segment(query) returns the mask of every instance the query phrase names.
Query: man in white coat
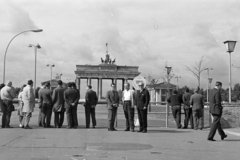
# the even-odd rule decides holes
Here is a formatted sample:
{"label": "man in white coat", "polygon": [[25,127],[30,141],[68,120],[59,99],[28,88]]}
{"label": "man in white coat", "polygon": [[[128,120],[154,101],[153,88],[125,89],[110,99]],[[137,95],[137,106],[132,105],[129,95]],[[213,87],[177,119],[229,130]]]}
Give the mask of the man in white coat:
{"label": "man in white coat", "polygon": [[22,99],[24,104],[22,111],[25,118],[24,127],[26,129],[32,129],[29,125],[30,118],[32,115],[33,110],[34,112],[35,102],[35,98],[33,88],[33,82],[34,81],[30,80],[27,82],[27,86],[23,89],[22,97],[23,95]]}

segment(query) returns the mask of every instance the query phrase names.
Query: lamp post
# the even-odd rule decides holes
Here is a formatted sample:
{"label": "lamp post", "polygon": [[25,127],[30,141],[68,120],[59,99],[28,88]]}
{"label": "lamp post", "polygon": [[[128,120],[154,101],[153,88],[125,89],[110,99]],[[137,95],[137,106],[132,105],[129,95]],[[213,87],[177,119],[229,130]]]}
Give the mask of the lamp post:
{"label": "lamp post", "polygon": [[50,81],[50,85],[52,85],[52,68],[56,66],[54,64],[50,65],[50,64],[45,65],[48,67],[50,67],[51,75]]}
{"label": "lamp post", "polygon": [[177,80],[177,91],[179,88],[178,83],[178,79],[182,77],[181,76],[177,76],[175,77]]}
{"label": "lamp post", "polygon": [[[167,66],[165,67],[167,70],[167,98],[171,97],[170,96],[169,89],[169,74],[171,73],[172,67]],[[168,122],[169,110],[169,106],[167,103],[166,110],[166,127],[168,127]]]}
{"label": "lamp post", "polygon": [[209,92],[209,71],[214,69],[210,67],[208,68],[203,69],[206,70],[207,70],[208,81],[207,84],[207,102],[209,102],[209,95],[208,97],[209,93],[208,90]]}
{"label": "lamp post", "polygon": [[229,54],[229,61],[230,59],[229,63],[230,61],[229,66],[229,103],[231,103],[231,52],[233,52],[237,41],[233,41],[227,40],[229,41],[225,41],[224,43],[226,47],[226,50]]}
{"label": "lamp post", "polygon": [[3,83],[5,83],[5,75],[6,61],[6,57],[8,49],[10,45],[14,38],[15,38],[19,35],[27,32],[41,32],[44,30],[40,29],[37,29],[33,30],[29,30],[23,31],[14,36],[10,41],[7,46],[6,51],[5,49],[4,59],[3,74]]}
{"label": "lamp post", "polygon": [[35,65],[34,78],[34,94],[36,94],[36,71],[37,57],[37,49],[40,49],[41,47],[39,44],[35,45],[30,44],[29,47],[34,47],[35,55]]}

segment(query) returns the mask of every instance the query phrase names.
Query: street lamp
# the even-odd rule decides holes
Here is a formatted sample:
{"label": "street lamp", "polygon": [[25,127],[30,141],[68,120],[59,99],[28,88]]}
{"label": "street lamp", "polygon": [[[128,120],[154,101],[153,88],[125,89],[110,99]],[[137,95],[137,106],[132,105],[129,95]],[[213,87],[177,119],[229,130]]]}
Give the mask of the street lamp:
{"label": "street lamp", "polygon": [[229,103],[231,103],[231,52],[233,52],[237,41],[228,41],[230,40],[224,42],[224,43],[226,46],[226,50],[229,54],[230,59],[229,63],[230,61],[229,68]]}
{"label": "street lamp", "polygon": [[179,89],[178,83],[178,79],[182,77],[181,76],[177,76],[175,77],[177,80],[177,89]]}
{"label": "street lamp", "polygon": [[[165,67],[167,70],[167,98],[171,97],[170,96],[169,89],[169,74],[171,73],[172,69],[172,67],[167,66]],[[169,106],[167,102],[166,111],[166,127],[168,127],[168,122],[169,110]]]}
{"label": "street lamp", "polygon": [[50,64],[45,65],[48,67],[50,67],[51,75],[50,81],[50,85],[52,85],[52,68],[56,66],[54,64],[50,65]]}
{"label": "street lamp", "polygon": [[57,79],[61,80],[61,76],[64,74],[56,74],[56,76],[60,77]]}
{"label": "street lamp", "polygon": [[[34,47],[35,55],[35,66],[34,79],[34,94],[36,94],[35,91],[36,93],[36,70],[37,56],[37,49],[40,49],[41,47],[39,44],[35,45],[30,44],[29,47]],[[36,96],[37,95],[35,95],[35,96]]]}
{"label": "street lamp", "polygon": [[[209,102],[209,97],[208,99],[209,95],[208,97],[209,93],[209,81],[207,84],[207,102]],[[209,71],[214,69],[210,67],[208,68],[203,69],[206,70],[207,70],[208,80],[209,78]]]}
{"label": "street lamp", "polygon": [[13,39],[17,37],[17,36],[26,32],[41,32],[44,30],[40,29],[36,29],[34,30],[29,30],[23,31],[14,36],[10,41],[7,46],[6,51],[5,49],[4,59],[3,74],[3,83],[5,83],[5,75],[6,61],[6,55],[9,47]]}

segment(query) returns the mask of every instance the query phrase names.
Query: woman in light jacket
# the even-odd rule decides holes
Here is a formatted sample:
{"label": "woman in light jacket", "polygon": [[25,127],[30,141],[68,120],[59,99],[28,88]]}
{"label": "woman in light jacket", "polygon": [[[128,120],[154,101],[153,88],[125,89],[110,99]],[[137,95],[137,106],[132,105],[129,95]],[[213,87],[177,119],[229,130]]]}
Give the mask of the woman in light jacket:
{"label": "woman in light jacket", "polygon": [[24,84],[21,89],[19,94],[18,97],[19,104],[18,105],[17,114],[19,117],[19,123],[20,121],[19,127],[22,128],[24,127],[23,120],[24,117],[23,114],[22,110],[24,105],[23,100],[23,90],[25,86],[26,88],[26,85]]}

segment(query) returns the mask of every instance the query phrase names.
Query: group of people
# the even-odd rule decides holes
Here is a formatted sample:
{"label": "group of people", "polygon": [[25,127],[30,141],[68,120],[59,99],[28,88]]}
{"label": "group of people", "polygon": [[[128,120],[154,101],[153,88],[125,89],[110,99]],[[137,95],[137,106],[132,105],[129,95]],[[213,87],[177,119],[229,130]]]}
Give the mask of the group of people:
{"label": "group of people", "polygon": [[[190,121],[190,124],[191,128],[196,130],[198,129],[202,130],[203,128],[203,121],[204,103],[204,99],[203,95],[199,93],[199,88],[194,89],[194,94],[190,93],[188,87],[183,95],[179,94],[177,90],[173,90],[173,95],[168,98],[167,101],[171,107],[174,120],[175,120],[177,128],[180,129],[187,129]],[[220,90],[222,86],[222,82],[216,82],[215,88],[211,90],[209,95],[209,99],[210,113],[213,117],[213,121],[211,127],[210,132],[207,139],[210,141],[216,141],[212,138],[214,138],[216,131],[217,129],[223,141],[227,136],[222,129],[220,122],[220,121],[222,114],[222,110],[223,108],[221,103],[221,101],[222,103]],[[181,106],[183,106],[185,117],[184,122],[184,126],[182,126],[181,121]]]}

